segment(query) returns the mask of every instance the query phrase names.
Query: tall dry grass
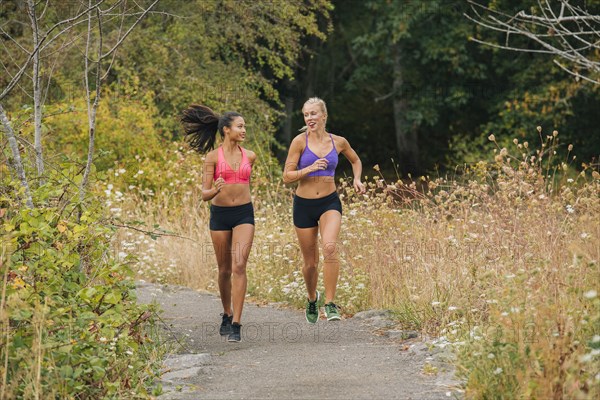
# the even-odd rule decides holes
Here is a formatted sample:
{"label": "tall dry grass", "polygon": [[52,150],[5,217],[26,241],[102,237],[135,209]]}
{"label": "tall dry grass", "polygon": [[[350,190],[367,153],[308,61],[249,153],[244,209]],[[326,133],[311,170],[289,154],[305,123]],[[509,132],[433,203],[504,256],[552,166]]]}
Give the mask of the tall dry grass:
{"label": "tall dry grass", "polygon": [[[570,165],[574,159],[557,160],[558,137],[552,134],[537,151],[530,151],[527,143],[515,142],[516,157],[504,148],[497,148],[494,162],[482,162],[468,168],[454,178],[422,179],[416,182],[388,181],[377,175],[367,180],[368,194],[358,197],[343,178],[338,187],[344,206],[343,226],[338,245],[342,267],[336,300],[346,314],[370,308],[393,309],[400,325],[417,329],[437,337],[438,346],[451,346],[457,355],[456,364],[469,398],[597,398],[600,394],[600,300],[597,295],[600,288],[600,175],[586,166],[579,174]],[[179,164],[189,164],[179,186],[158,190],[149,197],[141,191],[123,196],[121,211],[126,218],[144,220],[148,226],[155,224],[179,236],[162,236],[156,242],[130,232],[118,245],[140,257],[139,276],[216,292],[216,267],[208,230],[208,206],[199,200],[201,161],[181,151]],[[291,218],[292,191],[272,178],[277,175],[263,172],[254,179],[254,204],[256,212],[256,236],[248,267],[250,296],[264,301],[286,301],[301,307],[306,296],[300,269],[302,264]]]}

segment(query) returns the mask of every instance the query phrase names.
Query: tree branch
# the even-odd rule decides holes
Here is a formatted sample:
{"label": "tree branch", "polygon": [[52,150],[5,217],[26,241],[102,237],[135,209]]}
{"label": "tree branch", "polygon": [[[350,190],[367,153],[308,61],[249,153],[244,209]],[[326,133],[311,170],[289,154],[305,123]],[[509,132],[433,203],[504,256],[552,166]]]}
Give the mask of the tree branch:
{"label": "tree branch", "polygon": [[574,76],[578,79],[580,78],[590,82],[594,84],[596,84],[600,85],[600,80],[595,80],[583,75],[579,74],[578,72],[574,72],[564,66],[557,60],[553,60],[554,63],[562,69],[570,74]]}
{"label": "tree branch", "polygon": [[[21,79],[33,57],[33,55],[37,53],[53,31],[58,28],[66,24],[69,24],[78,20],[89,11],[101,5],[105,0],[97,0],[99,2],[73,17],[66,19],[57,23],[51,27],[39,41],[38,45],[34,47],[32,51],[25,62],[14,77],[11,80],[8,85],[0,94],[0,101],[4,99]],[[56,39],[59,35],[57,35],[47,41],[50,43]],[[70,26],[62,32],[72,28]]]}
{"label": "tree branch", "polygon": [[150,11],[158,2],[160,0],[155,0],[138,18],[132,25],[128,30],[118,41],[113,47],[113,48],[102,56],[102,60],[103,59],[109,56],[117,49],[132,31],[137,25]]}
{"label": "tree branch", "polygon": [[[501,11],[494,10],[473,0],[469,0],[474,16],[463,14],[466,18],[478,25],[492,31],[504,33],[506,37],[504,44],[494,43],[490,41],[474,38],[470,38],[477,43],[501,49],[522,52],[551,54],[568,61],[583,71],[576,72],[555,60],[555,64],[575,76],[597,84],[599,79],[595,78],[600,73],[600,62],[596,60],[596,53],[600,48],[600,15],[592,15],[586,10],[571,5],[569,0],[560,0],[560,8],[557,12],[548,0],[538,0],[538,4],[541,15],[534,15],[521,10],[512,16]],[[522,36],[532,41],[542,48],[533,49],[511,44],[511,39],[515,36]],[[481,14],[481,9],[486,15]]]}

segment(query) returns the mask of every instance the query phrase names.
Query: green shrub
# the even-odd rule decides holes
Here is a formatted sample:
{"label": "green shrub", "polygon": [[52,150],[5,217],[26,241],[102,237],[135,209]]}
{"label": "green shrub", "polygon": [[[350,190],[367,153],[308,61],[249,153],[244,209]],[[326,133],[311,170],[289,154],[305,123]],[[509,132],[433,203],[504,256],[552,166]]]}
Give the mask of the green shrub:
{"label": "green shrub", "polygon": [[155,374],[156,346],[150,336],[153,323],[153,307],[136,304],[133,281],[128,258],[121,259],[111,251],[111,239],[114,233],[104,219],[104,207],[97,200],[87,199],[86,206],[81,212],[74,184],[82,179],[75,168],[67,166],[63,170],[48,175],[47,183],[32,191],[37,208],[27,209],[16,202],[19,185],[4,175],[0,197],[0,227],[2,232],[1,277],[3,284],[0,300],[0,391],[3,398],[78,398],[83,399],[140,397],[146,394],[146,382]]}

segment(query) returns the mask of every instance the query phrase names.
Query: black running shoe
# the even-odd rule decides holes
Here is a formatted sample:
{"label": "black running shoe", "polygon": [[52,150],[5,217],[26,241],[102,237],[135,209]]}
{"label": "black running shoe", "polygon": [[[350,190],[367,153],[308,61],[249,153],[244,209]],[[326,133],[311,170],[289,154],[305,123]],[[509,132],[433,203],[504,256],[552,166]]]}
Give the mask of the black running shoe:
{"label": "black running shoe", "polygon": [[237,323],[232,323],[231,328],[231,332],[228,337],[228,342],[240,342],[241,340],[241,325]]}
{"label": "black running shoe", "polygon": [[222,322],[220,328],[220,335],[223,336],[229,335],[231,333],[231,329],[233,316],[229,316],[223,313],[224,314],[221,314],[222,318]]}

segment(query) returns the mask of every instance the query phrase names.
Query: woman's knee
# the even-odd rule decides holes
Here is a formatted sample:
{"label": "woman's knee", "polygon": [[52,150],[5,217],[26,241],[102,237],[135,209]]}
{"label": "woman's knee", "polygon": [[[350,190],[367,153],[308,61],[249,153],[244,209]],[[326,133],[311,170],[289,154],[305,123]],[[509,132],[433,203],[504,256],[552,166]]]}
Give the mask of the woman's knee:
{"label": "woman's knee", "polygon": [[312,270],[317,269],[318,263],[317,261],[312,260],[310,261],[304,261],[304,270]]}
{"label": "woman's knee", "polygon": [[232,273],[232,269],[231,265],[219,265],[219,267],[218,271],[219,277],[230,277]]}
{"label": "woman's knee", "polygon": [[339,247],[337,243],[338,242],[333,241],[331,242],[325,242],[323,245],[322,251],[324,259],[324,262],[338,261],[339,257]]}
{"label": "woman's knee", "polygon": [[233,265],[232,272],[235,275],[245,275],[246,273],[246,264],[245,262],[241,262]]}

